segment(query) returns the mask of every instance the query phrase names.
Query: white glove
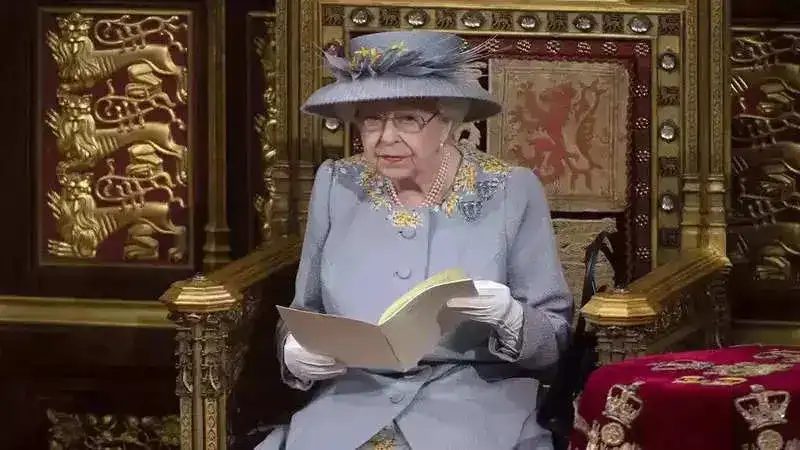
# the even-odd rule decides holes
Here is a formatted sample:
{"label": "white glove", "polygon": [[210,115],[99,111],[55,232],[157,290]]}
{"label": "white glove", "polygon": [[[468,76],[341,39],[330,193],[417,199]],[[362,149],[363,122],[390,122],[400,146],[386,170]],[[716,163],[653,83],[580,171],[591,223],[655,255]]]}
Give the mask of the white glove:
{"label": "white glove", "polygon": [[521,329],[523,324],[524,308],[522,304],[511,296],[509,288],[502,284],[487,280],[476,280],[474,283],[479,295],[478,297],[454,298],[446,302],[449,308],[467,316],[473,320],[489,324],[494,327],[502,344],[509,348],[516,348],[519,342]]}
{"label": "white glove", "polygon": [[300,345],[290,333],[286,339],[284,345],[284,362],[288,370],[296,377],[304,381],[318,381],[333,378],[345,373],[347,369],[331,357],[310,352]]}

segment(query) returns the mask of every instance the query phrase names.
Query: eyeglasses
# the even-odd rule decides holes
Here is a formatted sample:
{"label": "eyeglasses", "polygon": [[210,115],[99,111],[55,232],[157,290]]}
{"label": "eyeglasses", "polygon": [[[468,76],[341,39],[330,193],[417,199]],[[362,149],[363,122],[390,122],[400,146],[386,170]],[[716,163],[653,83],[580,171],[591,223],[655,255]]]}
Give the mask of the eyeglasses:
{"label": "eyeglasses", "polygon": [[389,114],[372,117],[363,118],[358,121],[358,125],[363,131],[374,132],[381,131],[384,129],[386,122],[390,120],[395,128],[402,133],[413,134],[421,132],[439,113],[435,113],[426,119],[414,114]]}

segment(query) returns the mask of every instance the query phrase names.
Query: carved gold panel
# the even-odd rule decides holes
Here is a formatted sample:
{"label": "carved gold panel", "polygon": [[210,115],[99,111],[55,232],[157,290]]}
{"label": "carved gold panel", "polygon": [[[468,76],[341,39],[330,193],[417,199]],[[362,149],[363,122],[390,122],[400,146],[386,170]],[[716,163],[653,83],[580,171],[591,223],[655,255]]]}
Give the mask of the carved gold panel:
{"label": "carved gold panel", "polygon": [[[433,4],[393,1],[299,0],[299,33],[310,38],[301,44],[299,66],[300,98],[307,98],[316,88],[333,81],[324,71],[320,51],[348,53],[350,38],[375,31],[422,29],[455,32],[467,38],[470,43],[492,40],[484,86],[507,100],[505,116],[465,127],[462,139],[482,150],[499,154],[531,168],[546,180],[555,217],[562,213],[616,218],[619,231],[627,235],[628,278],[637,278],[676,254],[681,242],[684,161],[697,162],[697,77],[688,73],[696,68],[697,42],[697,1],[646,3],[624,1],[571,4],[560,2],[504,2],[501,7],[488,2],[450,2]],[[340,122],[302,116],[300,120],[300,163],[317,164],[327,157],[342,157],[360,150],[354,131]],[[530,109],[534,102],[542,112],[525,133],[519,133],[519,124],[509,120],[515,105]],[[519,69],[528,65],[542,69],[543,73]],[[672,167],[668,172],[658,170],[661,162]],[[541,87],[549,76],[552,86]],[[561,162],[544,167],[554,158]],[[526,97],[520,88],[528,85]]]}
{"label": "carved gold panel", "polygon": [[274,13],[254,12],[248,15],[248,33],[252,46],[250,70],[257,75],[251,78],[250,92],[260,93],[260,101],[250,106],[253,117],[253,127],[257,140],[255,152],[260,158],[259,170],[262,180],[262,191],[257,197],[254,205],[261,221],[262,240],[269,241],[273,236],[286,236],[289,232],[288,221],[290,206],[290,175],[285,143],[286,115],[286,86],[285,31],[284,23]]}
{"label": "carved gold panel", "polygon": [[180,430],[179,417],[175,416],[155,417],[151,416],[139,417],[135,416],[83,414],[73,414],[48,409],[46,413],[50,424],[49,448],[55,450],[103,450],[113,448],[131,450],[169,450],[178,449],[180,444],[179,435]]}
{"label": "carved gold panel", "polygon": [[[760,312],[776,319],[800,319],[800,309],[794,306],[800,285],[800,141],[800,58],[797,53],[800,43],[800,28],[771,30],[754,28],[735,28],[731,54],[732,74],[731,85],[732,91],[731,206],[728,216],[728,237],[729,253],[737,275],[734,280],[743,299],[754,307],[759,304]],[[762,292],[784,293],[780,295],[763,295]],[[791,303],[779,305],[781,298]]]}
{"label": "carved gold panel", "polygon": [[190,34],[193,19],[189,11],[165,11],[94,9],[60,9],[42,8],[38,17],[38,56],[37,115],[39,119],[37,151],[37,184],[39,260],[42,265],[80,265],[85,264],[160,267],[186,267],[192,265],[192,154],[193,110],[190,103],[191,75]]}

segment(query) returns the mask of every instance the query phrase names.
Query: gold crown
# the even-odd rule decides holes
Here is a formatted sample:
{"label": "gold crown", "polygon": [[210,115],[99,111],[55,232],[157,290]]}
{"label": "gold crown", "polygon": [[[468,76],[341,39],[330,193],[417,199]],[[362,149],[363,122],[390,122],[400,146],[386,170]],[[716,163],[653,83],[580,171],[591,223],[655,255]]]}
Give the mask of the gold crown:
{"label": "gold crown", "polygon": [[770,426],[787,423],[785,418],[790,400],[790,394],[785,391],[768,391],[761,385],[751,385],[752,393],[735,400],[735,407],[749,425],[750,430],[756,430]]}
{"label": "gold crown", "polygon": [[94,21],[93,17],[87,17],[77,12],[73,12],[67,17],[57,17],[57,26],[63,31],[85,31],[89,29]]}
{"label": "gold crown", "polygon": [[643,405],[643,400],[637,395],[637,390],[644,382],[636,382],[629,385],[616,384],[612,386],[607,395],[605,407],[603,415],[620,423],[628,427],[632,426],[633,421],[640,415]]}

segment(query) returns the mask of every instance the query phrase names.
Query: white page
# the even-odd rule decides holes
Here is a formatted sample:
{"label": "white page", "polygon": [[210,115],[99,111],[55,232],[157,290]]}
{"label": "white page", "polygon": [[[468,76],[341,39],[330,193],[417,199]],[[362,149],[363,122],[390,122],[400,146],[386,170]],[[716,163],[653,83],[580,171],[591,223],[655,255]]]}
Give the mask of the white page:
{"label": "white page", "polygon": [[290,331],[300,345],[312,352],[332,357],[341,363],[349,367],[391,370],[402,370],[401,365],[380,328],[373,324],[347,318],[277,306],[279,313]]}

